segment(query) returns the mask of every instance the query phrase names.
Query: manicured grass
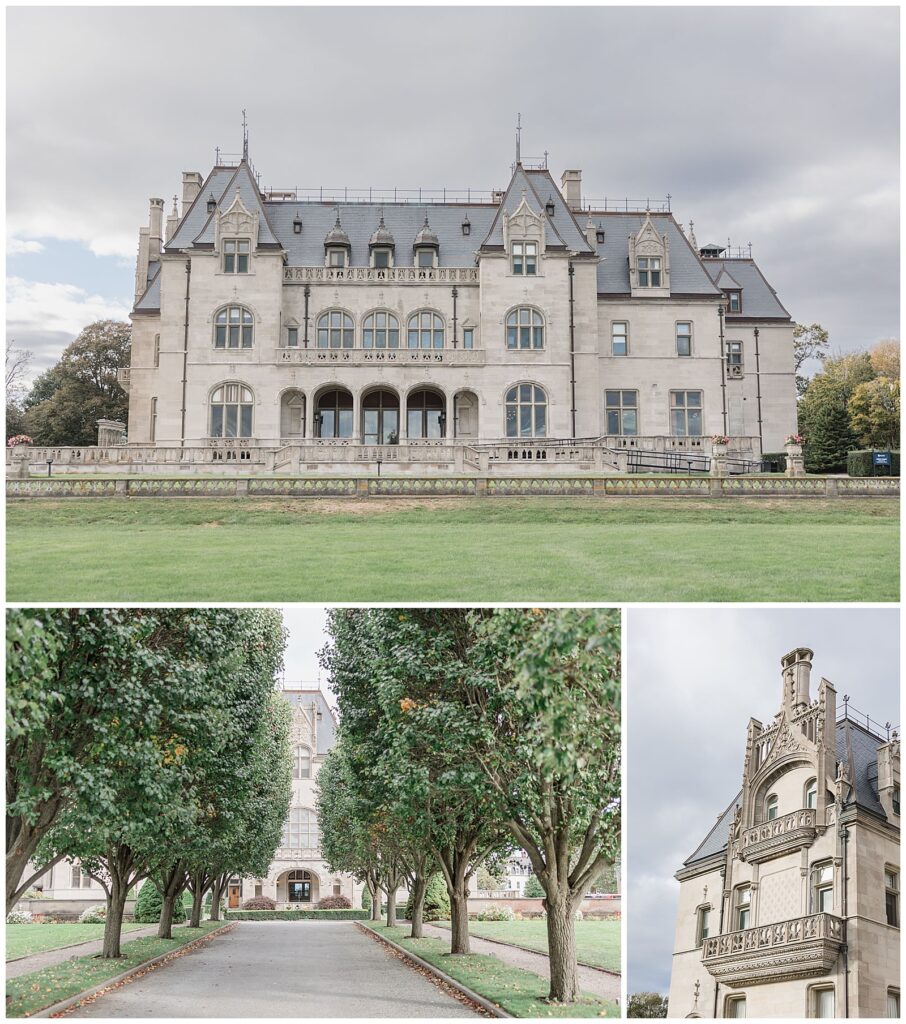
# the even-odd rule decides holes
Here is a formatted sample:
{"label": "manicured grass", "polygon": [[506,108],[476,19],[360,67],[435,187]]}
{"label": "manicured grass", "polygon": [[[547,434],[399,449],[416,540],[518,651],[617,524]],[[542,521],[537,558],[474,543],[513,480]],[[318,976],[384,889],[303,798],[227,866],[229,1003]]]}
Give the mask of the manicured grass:
{"label": "manicured grass", "polygon": [[173,928],[173,939],[165,940],[152,936],[130,940],[122,945],[123,956],[115,960],[104,960],[94,956],[74,958],[47,968],[7,980],[6,986],[7,1002],[7,1017],[28,1016],[47,1006],[76,995],[147,961],[172,951],[218,928],[224,927],[224,922],[207,921],[199,929]]}
{"label": "manicured grass", "polygon": [[[578,960],[585,964],[619,972],[621,968],[620,941],[620,920],[608,921],[575,921]],[[542,919],[492,922],[474,920],[469,922],[469,930],[472,935],[513,944],[547,954],[548,948],[546,922]],[[449,927],[449,922],[437,922],[442,927]]]}
{"label": "manicured grass", "polygon": [[[6,925],[6,961],[36,953],[55,949],[81,942],[85,942],[102,938],[104,929],[104,924],[59,923],[53,924],[31,924]],[[123,932],[135,931],[149,926],[132,922],[123,924]]]}
{"label": "manicured grass", "polygon": [[585,993],[575,1003],[558,1005],[545,1001],[549,990],[549,980],[528,971],[505,964],[496,957],[474,954],[463,956],[449,956],[449,943],[436,938],[410,939],[407,928],[398,927],[390,929],[383,925],[371,922],[362,924],[380,935],[385,935],[408,951],[414,953],[478,994],[503,1008],[515,1017],[619,1017],[619,1010],[616,1004]]}
{"label": "manicured grass", "polygon": [[253,499],[122,498],[25,500],[9,502],[7,544],[8,601],[242,600],[283,601],[486,601],[490,600],[651,601],[896,601],[899,596],[899,503],[897,499],[698,499],[676,498],[393,499]]}

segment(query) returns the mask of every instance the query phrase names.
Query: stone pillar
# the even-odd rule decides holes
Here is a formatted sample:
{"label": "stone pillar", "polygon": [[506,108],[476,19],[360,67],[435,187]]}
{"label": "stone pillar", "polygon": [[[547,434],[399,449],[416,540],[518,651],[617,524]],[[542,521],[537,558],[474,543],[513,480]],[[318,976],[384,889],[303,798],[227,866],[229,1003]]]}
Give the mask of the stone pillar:
{"label": "stone pillar", "polygon": [[17,445],[7,450],[7,457],[6,472],[7,478],[14,479],[27,479],[31,477],[30,466],[29,445]]}
{"label": "stone pillar", "polygon": [[444,435],[445,440],[449,443],[454,438],[455,414],[454,396],[450,394],[445,394],[445,412]]}
{"label": "stone pillar", "polygon": [[790,477],[802,477],[806,475],[804,464],[803,450],[801,444],[786,444],[785,447],[787,463],[785,476]]}
{"label": "stone pillar", "polygon": [[726,468],[727,450],[727,443],[713,442],[711,453],[711,463],[710,472],[712,477],[725,477],[727,474]]}

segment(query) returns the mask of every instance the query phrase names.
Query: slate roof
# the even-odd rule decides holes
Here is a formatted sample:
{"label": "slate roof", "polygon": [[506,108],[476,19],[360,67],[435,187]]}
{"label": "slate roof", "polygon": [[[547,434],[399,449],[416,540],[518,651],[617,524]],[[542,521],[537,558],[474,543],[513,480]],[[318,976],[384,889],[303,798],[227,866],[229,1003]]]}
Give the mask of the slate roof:
{"label": "slate roof", "polygon": [[218,204],[223,197],[227,186],[236,174],[236,167],[215,167],[208,176],[195,200],[180,222],[172,238],[166,244],[165,249],[176,250],[190,247],[196,237],[202,230],[209,216],[206,209],[209,195],[213,195]]}
{"label": "slate roof", "polygon": [[[153,261],[149,266],[149,284],[145,291],[136,303],[135,302],[135,311],[152,312],[160,310],[161,277],[160,272],[160,265],[159,261]],[[153,278],[151,275],[151,265],[155,268]]]}
{"label": "slate roof", "polygon": [[328,703],[322,691],[317,689],[304,690],[285,690],[281,691],[282,696],[291,704],[296,706],[316,703],[321,714],[321,718],[317,723],[317,753],[321,755],[325,754],[335,745],[337,720],[334,712]]}
{"label": "slate roof", "polygon": [[[857,806],[885,818],[885,813],[878,797],[877,780],[877,748],[886,742],[851,720],[837,722],[836,731],[836,750],[838,760],[849,760],[848,745],[851,745],[854,773],[855,802]],[[706,859],[725,850],[727,846],[729,829],[742,795],[740,791],[705,837],[700,845],[684,862],[685,867]]]}
{"label": "slate roof", "polygon": [[735,284],[728,287],[738,287],[742,289],[742,312],[738,315],[744,318],[774,318],[791,319],[790,315],[779,300],[775,291],[764,277],[754,260],[749,258],[731,259],[708,259],[702,260],[702,264],[713,280],[717,283],[723,273],[730,275]]}

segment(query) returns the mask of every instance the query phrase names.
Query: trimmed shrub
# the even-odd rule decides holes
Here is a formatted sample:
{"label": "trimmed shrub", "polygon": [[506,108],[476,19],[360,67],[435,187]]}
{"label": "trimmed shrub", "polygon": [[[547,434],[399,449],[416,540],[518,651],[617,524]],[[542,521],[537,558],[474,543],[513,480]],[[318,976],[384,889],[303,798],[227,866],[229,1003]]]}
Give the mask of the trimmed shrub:
{"label": "trimmed shrub", "polygon": [[[141,887],[136,903],[133,921],[141,923],[159,923],[163,901],[162,895],[152,881],[148,880]],[[191,901],[188,897],[188,893],[184,891],[174,904],[173,923],[180,923],[187,918],[188,912],[191,907]]]}
{"label": "trimmed shrub", "polygon": [[317,904],[316,909],[323,910],[351,909],[352,905],[350,901],[347,897],[340,895],[332,895],[321,899]]}
{"label": "trimmed shrub", "polygon": [[[854,450],[847,453],[847,474],[852,477],[869,477],[875,475],[873,459],[874,450]],[[900,451],[891,451],[891,464],[889,468],[889,475],[898,477],[900,473]],[[879,467],[887,476],[888,467]]]}
{"label": "trimmed shrub", "polygon": [[476,913],[475,919],[479,921],[511,921],[515,919],[515,915],[510,907],[503,906],[503,907],[492,904]]}
{"label": "trimmed shrub", "polygon": [[583,921],[583,913],[581,909],[578,909],[575,911],[574,918],[577,921]]}
{"label": "trimmed shrub", "polygon": [[786,452],[767,452],[762,454],[761,463],[762,472],[771,473],[781,473],[785,472],[787,459]]}
{"label": "trimmed shrub", "polygon": [[258,911],[273,911],[277,908],[275,901],[269,897],[263,896],[255,896],[245,901],[242,905],[241,910]]}
{"label": "trimmed shrub", "polygon": [[106,913],[107,909],[105,904],[88,907],[79,915],[79,923],[105,923],[106,919]]}
{"label": "trimmed shrub", "polygon": [[534,874],[531,874],[527,880],[523,895],[530,898],[545,897],[545,892],[540,882]]}
{"label": "trimmed shrub", "polygon": [[363,888],[361,900],[361,906],[363,910],[370,912],[372,907],[372,899],[370,891],[367,886]]}
{"label": "trimmed shrub", "polygon": [[33,919],[32,913],[28,911],[14,909],[6,916],[6,924],[25,924],[32,923]]}
{"label": "trimmed shrub", "polygon": [[[450,920],[450,902],[445,883],[441,874],[437,873],[430,876],[426,888],[423,913],[423,922]],[[410,893],[403,916],[411,921],[413,909],[413,897]]]}
{"label": "trimmed shrub", "polygon": [[226,910],[225,919],[232,920],[368,920],[369,913],[363,909],[351,909],[323,910],[314,909],[310,910]]}

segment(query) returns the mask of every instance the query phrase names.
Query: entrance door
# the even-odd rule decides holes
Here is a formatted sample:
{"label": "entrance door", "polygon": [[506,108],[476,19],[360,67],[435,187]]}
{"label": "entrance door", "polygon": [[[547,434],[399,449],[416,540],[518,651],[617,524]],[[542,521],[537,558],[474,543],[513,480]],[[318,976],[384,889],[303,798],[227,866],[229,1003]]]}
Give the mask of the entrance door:
{"label": "entrance door", "polygon": [[289,880],[288,887],[289,902],[297,902],[306,903],[310,902],[311,896],[311,885],[310,881],[303,881]]}
{"label": "entrance door", "polygon": [[235,909],[239,907],[240,897],[240,889],[239,885],[234,885],[230,884],[228,888],[228,908]]}

